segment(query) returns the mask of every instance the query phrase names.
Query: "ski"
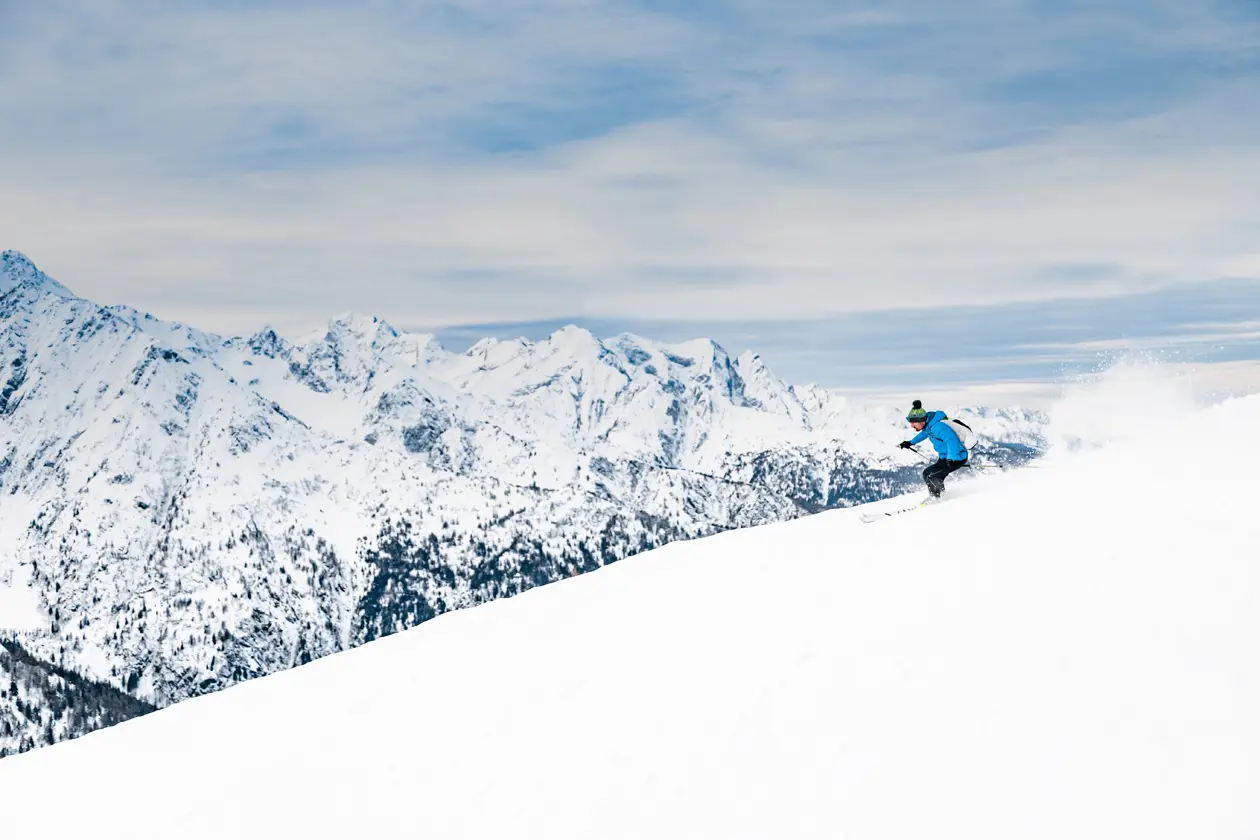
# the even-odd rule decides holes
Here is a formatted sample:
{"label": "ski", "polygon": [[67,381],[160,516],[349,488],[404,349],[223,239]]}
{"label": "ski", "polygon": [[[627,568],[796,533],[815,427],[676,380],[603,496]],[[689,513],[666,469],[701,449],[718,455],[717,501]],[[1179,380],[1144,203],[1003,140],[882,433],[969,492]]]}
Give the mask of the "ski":
{"label": "ski", "polygon": [[913,511],[919,509],[918,504],[917,506],[876,513],[864,513],[860,515],[861,521],[868,524],[878,521],[886,517],[890,517]]}
{"label": "ski", "polygon": [[910,512],[939,503],[939,501],[928,502],[924,501],[912,506],[897,509],[889,511],[884,511],[876,513],[863,513],[859,515],[862,522],[869,524],[880,520],[886,517],[891,517]]}

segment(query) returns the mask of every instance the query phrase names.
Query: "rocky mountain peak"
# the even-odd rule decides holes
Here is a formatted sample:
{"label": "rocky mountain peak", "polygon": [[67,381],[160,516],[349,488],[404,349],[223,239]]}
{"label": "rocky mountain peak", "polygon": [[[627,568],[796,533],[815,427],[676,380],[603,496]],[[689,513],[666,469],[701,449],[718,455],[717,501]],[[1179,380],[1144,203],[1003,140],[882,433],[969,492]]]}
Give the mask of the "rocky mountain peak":
{"label": "rocky mountain peak", "polygon": [[75,297],[70,290],[41,271],[37,267],[25,254],[11,249],[0,253],[0,294],[22,287],[36,294],[45,294],[49,293],[68,298]]}

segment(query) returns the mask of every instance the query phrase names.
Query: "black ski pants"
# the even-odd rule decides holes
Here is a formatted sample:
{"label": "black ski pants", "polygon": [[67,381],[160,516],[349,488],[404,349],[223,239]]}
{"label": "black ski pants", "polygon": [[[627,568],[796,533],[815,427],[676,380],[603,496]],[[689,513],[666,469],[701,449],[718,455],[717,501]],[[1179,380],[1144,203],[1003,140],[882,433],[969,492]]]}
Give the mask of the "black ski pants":
{"label": "black ski pants", "polygon": [[955,471],[968,466],[967,460],[958,460],[940,459],[926,468],[923,473],[924,480],[931,495],[938,498],[943,491],[945,477]]}

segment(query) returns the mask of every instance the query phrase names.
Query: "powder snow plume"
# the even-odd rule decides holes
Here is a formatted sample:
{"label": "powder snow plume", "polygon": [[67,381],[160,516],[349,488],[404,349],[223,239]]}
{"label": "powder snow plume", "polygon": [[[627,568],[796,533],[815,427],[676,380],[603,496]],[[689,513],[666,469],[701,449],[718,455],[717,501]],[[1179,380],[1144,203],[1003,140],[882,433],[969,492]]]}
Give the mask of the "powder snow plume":
{"label": "powder snow plume", "polygon": [[1196,392],[1191,372],[1182,366],[1162,364],[1152,359],[1129,357],[1120,359],[1099,372],[1081,376],[1063,385],[1062,395],[1047,410],[1049,421],[1044,430],[1049,453],[1056,458],[1068,452],[1100,448],[1119,441],[1130,440],[1147,432],[1153,424],[1171,422],[1185,417],[1203,406],[1204,400]]}

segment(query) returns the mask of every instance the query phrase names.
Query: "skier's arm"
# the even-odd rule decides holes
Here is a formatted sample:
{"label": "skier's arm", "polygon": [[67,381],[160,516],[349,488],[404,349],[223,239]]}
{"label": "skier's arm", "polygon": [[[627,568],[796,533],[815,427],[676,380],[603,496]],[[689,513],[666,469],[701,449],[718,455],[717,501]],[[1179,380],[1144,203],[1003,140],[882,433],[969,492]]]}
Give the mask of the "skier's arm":
{"label": "skier's arm", "polygon": [[922,442],[928,438],[928,431],[927,428],[920,432],[910,440],[911,446],[916,445]]}

